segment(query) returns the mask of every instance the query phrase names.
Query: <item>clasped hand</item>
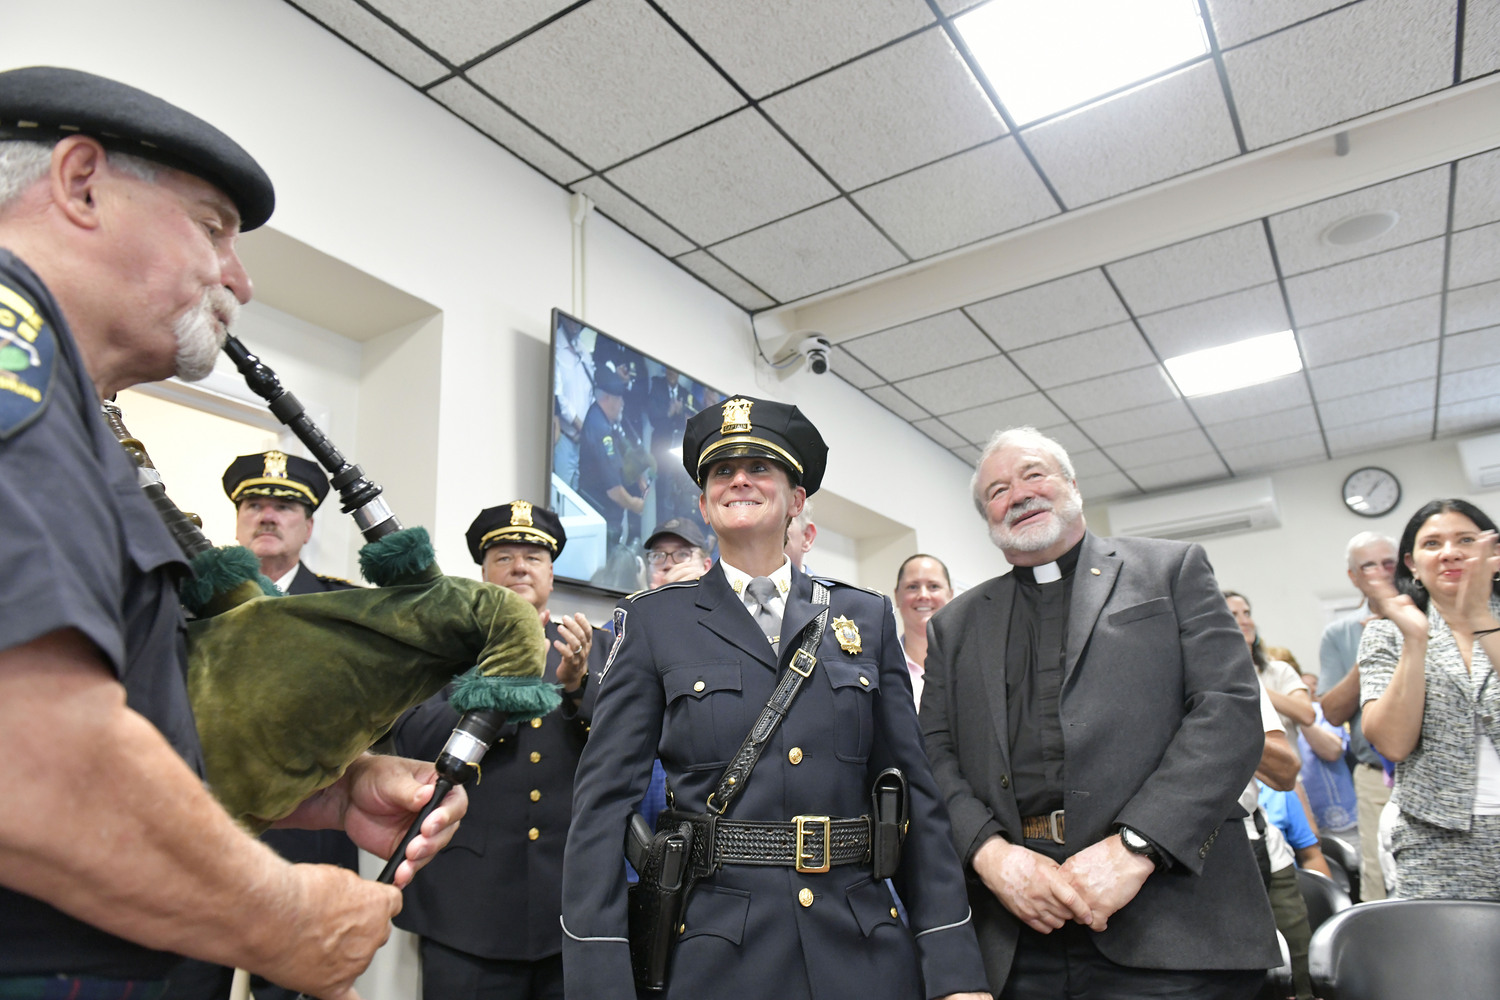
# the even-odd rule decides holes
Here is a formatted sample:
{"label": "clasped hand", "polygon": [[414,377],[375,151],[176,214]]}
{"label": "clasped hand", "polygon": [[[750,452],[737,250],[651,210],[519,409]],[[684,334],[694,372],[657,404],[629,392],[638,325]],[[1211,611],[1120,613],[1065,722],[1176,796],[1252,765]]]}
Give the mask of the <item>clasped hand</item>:
{"label": "clasped hand", "polygon": [[1151,860],[1127,851],[1116,836],[1108,837],[1075,855],[1062,864],[1028,848],[993,837],[974,856],[974,868],[989,889],[1012,914],[1033,929],[1046,935],[1071,920],[1098,932],[1104,930],[1110,917],[1133,898],[1154,868]]}

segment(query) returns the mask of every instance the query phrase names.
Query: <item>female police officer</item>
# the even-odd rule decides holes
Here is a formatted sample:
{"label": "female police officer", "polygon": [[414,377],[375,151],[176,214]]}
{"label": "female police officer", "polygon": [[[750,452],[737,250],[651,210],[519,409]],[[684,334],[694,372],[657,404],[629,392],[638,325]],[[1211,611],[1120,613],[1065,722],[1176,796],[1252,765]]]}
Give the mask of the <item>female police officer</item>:
{"label": "female police officer", "polygon": [[[719,540],[721,559],[701,580],[634,595],[616,608],[616,643],[600,676],[593,730],[578,769],[563,880],[564,980],[569,998],[634,998],[627,932],[626,878],[622,850],[628,819],[648,786],[653,758],[661,757],[673,797],[673,815],[697,814],[695,857],[710,859],[686,904],[666,991],[666,997],[889,998],[915,1000],[983,989],[986,982],[946,818],[924,756],[890,601],[858,588],[804,576],[783,555],[787,526],[823,478],[827,449],[815,427],[793,406],[743,396],[696,414],[685,428],[684,465],[701,487],[700,510]],[[909,825],[894,881],[911,919],[905,927],[886,884],[873,876],[870,849],[871,780],[892,766],[903,771],[910,788]],[[819,591],[831,604],[810,671],[805,653],[796,662],[807,677],[753,768],[730,783],[725,771],[817,623]]]}

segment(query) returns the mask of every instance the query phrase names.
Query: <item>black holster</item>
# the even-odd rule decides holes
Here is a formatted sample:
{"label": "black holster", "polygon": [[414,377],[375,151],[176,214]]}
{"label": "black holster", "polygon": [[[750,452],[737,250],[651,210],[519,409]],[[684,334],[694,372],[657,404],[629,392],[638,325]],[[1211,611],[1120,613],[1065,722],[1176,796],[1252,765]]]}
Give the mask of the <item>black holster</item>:
{"label": "black holster", "polygon": [[908,825],[908,785],[903,773],[898,768],[888,768],[879,774],[872,785],[871,862],[874,877],[878,879],[892,878],[899,867],[902,845]]}
{"label": "black holster", "polygon": [[670,960],[694,879],[691,863],[693,833],[691,824],[685,822],[671,826],[664,824],[662,830],[653,835],[643,816],[633,814],[625,840],[625,854],[640,879],[628,889],[628,934],[634,980],[638,991],[660,992],[666,988]]}

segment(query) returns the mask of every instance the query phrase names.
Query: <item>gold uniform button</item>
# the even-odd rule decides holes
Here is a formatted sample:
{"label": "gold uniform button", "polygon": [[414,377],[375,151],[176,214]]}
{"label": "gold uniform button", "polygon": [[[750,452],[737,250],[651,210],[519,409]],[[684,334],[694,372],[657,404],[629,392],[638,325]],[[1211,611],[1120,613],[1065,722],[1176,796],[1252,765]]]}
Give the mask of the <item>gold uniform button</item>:
{"label": "gold uniform button", "polygon": [[679,926],[679,935],[684,934],[686,929],[685,923]]}
{"label": "gold uniform button", "polygon": [[793,765],[799,764],[803,759],[803,752],[800,747],[794,747],[789,750],[788,755],[789,762]]}
{"label": "gold uniform button", "polygon": [[532,763],[536,763],[540,762],[541,758],[541,754],[537,751],[533,751],[530,755],[530,760]]}
{"label": "gold uniform button", "polygon": [[538,839],[540,835],[540,832],[538,828],[533,827],[528,830],[528,839],[534,841]]}
{"label": "gold uniform button", "polygon": [[536,802],[540,800],[541,794],[539,790],[533,789],[529,794],[530,799],[532,802]]}
{"label": "gold uniform button", "polygon": [[700,680],[693,685],[693,690],[696,692],[701,692],[705,690],[706,685],[704,681]]}
{"label": "gold uniform button", "polygon": [[542,727],[542,720],[539,716],[538,718],[533,718],[530,723],[531,727],[535,729]]}
{"label": "gold uniform button", "polygon": [[798,901],[804,907],[810,907],[814,901],[814,894],[810,889],[803,887],[798,894]]}
{"label": "gold uniform button", "polygon": [[859,678],[859,683],[863,686],[868,686],[869,682],[868,678],[862,675]]}
{"label": "gold uniform button", "polygon": [[898,910],[893,906],[889,911],[892,918],[899,918]]}

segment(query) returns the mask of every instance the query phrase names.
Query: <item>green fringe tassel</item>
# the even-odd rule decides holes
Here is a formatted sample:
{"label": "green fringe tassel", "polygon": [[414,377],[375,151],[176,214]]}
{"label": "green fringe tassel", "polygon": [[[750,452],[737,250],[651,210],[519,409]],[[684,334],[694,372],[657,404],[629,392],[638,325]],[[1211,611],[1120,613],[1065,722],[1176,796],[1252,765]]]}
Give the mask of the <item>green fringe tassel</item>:
{"label": "green fringe tassel", "polygon": [[368,544],[361,549],[359,557],[361,575],[374,586],[392,586],[428,582],[439,573],[435,565],[435,552],[426,528],[417,526],[400,530]]}
{"label": "green fringe tassel", "polygon": [[450,697],[450,704],[461,713],[476,709],[500,710],[507,713],[506,722],[519,723],[545,715],[556,709],[561,703],[558,685],[538,678],[528,678],[481,675],[476,668],[469,671],[459,678]]}
{"label": "green fringe tassel", "polygon": [[196,615],[201,615],[216,595],[225,593],[248,581],[256,581],[266,596],[279,596],[279,592],[272,581],[261,574],[257,557],[247,548],[237,545],[214,548],[198,555],[190,563],[195,578],[184,583],[180,594],[183,604]]}

